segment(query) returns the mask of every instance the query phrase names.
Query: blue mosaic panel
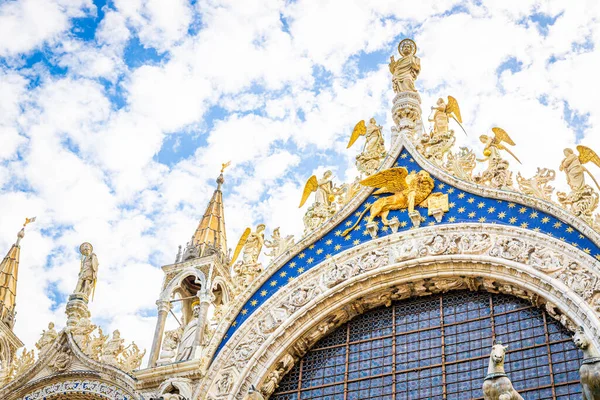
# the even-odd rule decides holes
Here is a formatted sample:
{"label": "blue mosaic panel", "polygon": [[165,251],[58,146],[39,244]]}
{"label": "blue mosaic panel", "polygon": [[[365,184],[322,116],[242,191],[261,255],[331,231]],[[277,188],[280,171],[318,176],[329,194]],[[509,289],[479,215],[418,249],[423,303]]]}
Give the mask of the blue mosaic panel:
{"label": "blue mosaic panel", "polygon": [[[446,184],[433,177],[435,182],[434,192],[448,193],[450,209],[439,224],[473,223],[488,224],[498,224],[519,227],[543,233],[561,240],[600,260],[600,248],[580,232],[565,222],[534,208],[516,203],[487,198],[464,191]],[[217,354],[246,319],[268,299],[291,281],[325,260],[353,247],[372,240],[366,228],[366,218],[364,218],[348,236],[342,236],[342,232],[356,222],[362,212],[380,197],[388,195],[371,195],[357,208],[356,212],[342,221],[328,233],[291,259],[274,273],[247,301],[229,328],[217,350]],[[412,157],[408,151],[403,150],[394,165],[404,167],[410,172],[424,169]],[[400,223],[399,232],[411,229],[412,225],[406,209],[391,211],[388,218],[397,217]],[[426,209],[421,209],[421,215],[426,218],[421,227],[439,225],[432,216],[427,216]],[[380,224],[378,238],[391,234],[391,230]],[[380,222],[379,217],[374,222]]]}
{"label": "blue mosaic panel", "polygon": [[520,299],[504,295],[463,291],[394,303],[391,307],[373,310],[355,318],[318,342],[294,367],[282,380],[272,399],[364,400],[369,399],[390,400],[443,399],[454,400],[483,399],[481,387],[486,376],[493,337],[509,346],[504,366],[514,386],[525,399],[581,399],[578,370],[582,359],[582,353],[576,349],[567,330],[541,310]]}

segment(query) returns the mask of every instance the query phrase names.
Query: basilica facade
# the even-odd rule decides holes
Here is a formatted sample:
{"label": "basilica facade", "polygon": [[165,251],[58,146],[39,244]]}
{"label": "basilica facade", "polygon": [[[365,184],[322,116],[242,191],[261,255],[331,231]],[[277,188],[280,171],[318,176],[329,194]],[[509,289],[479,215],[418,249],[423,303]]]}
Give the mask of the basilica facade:
{"label": "basilica facade", "polygon": [[[265,225],[247,228],[231,253],[228,249],[225,221],[226,166],[217,178],[215,191],[193,236],[172,264],[163,266],[164,282],[157,290],[157,318],[152,347],[146,351],[126,342],[117,331],[104,334],[87,308],[95,290],[99,259],[90,243],[81,244],[81,268],[78,283],[66,306],[67,326],[58,333],[52,324],[43,332],[35,350],[19,350],[23,345],[13,332],[21,233],[0,266],[0,380],[0,400],[78,399],[150,400],[337,399],[342,400],[391,399],[600,399],[600,217],[597,211],[599,196],[592,169],[600,166],[600,156],[584,145],[566,151],[561,166],[541,166],[533,177],[515,176],[510,166],[518,161],[518,140],[498,126],[480,137],[481,149],[455,148],[455,132],[464,128],[458,100],[451,96],[437,100],[428,117],[422,114],[421,98],[414,85],[422,69],[415,42],[405,38],[398,47],[398,59],[390,59],[390,81],[395,94],[391,110],[394,123],[388,143],[375,119],[357,122],[347,146],[357,151],[356,165],[361,176],[349,183],[335,182],[329,170],[322,177],[310,176],[300,197],[300,206],[306,209],[304,237],[297,241],[274,228],[272,238],[265,238]],[[553,180],[566,178],[570,191],[554,193]],[[267,250],[270,263],[260,263],[259,255]],[[432,126],[427,133],[423,117]]]}

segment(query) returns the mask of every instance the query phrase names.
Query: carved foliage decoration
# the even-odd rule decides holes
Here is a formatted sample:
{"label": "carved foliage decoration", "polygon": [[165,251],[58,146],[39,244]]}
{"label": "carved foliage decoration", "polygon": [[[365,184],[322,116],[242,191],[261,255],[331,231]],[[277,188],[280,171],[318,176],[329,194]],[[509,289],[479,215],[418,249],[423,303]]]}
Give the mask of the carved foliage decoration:
{"label": "carved foliage decoration", "polygon": [[[434,230],[423,230],[397,237],[395,243],[386,245],[390,239],[370,243],[362,253],[351,253],[344,257],[327,261],[313,273],[304,277],[302,283],[294,288],[277,302],[266,303],[256,321],[233,349],[226,367],[240,372],[248,368],[248,364],[258,350],[280,326],[299,317],[293,315],[318,296],[332,288],[367,272],[412,259],[456,255],[460,254],[504,259],[527,266],[562,282],[579,296],[600,311],[600,284],[597,274],[593,269],[594,261],[580,251],[566,248],[555,240],[543,239],[528,234],[515,236],[512,230],[510,235],[504,226],[487,226],[485,231],[478,227],[439,227]],[[549,308],[549,313],[569,328],[575,325],[556,306],[550,305],[536,295],[512,284],[493,278],[458,276],[450,276],[415,280],[389,289],[384,293],[377,293],[355,300],[350,306],[346,306],[331,313],[298,339],[290,350],[293,356],[299,357],[314,343],[333,329],[353,317],[371,308],[389,304],[393,301],[416,296],[423,296],[460,289],[477,290],[508,294],[529,300],[536,305]],[[277,384],[281,374],[274,370],[265,376],[263,394],[267,395]],[[243,387],[247,388],[256,381],[244,379]],[[239,391],[241,397],[242,388],[234,385]],[[543,289],[552,290],[551,286]]]}
{"label": "carved foliage decoration", "polygon": [[520,191],[527,195],[534,196],[551,202],[551,196],[555,188],[548,183],[554,180],[556,175],[555,171],[550,169],[538,167],[536,173],[532,178],[526,179],[519,173],[517,175],[517,181]]}

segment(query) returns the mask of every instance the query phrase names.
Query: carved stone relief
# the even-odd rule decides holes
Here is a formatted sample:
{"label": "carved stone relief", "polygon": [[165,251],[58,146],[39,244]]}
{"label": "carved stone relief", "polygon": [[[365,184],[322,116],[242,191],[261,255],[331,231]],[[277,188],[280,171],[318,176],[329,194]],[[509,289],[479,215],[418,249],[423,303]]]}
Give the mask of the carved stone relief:
{"label": "carved stone relief", "polygon": [[[232,348],[231,355],[223,358],[232,361],[227,364],[241,372],[248,369],[248,364],[260,347],[268,341],[272,343],[275,330],[289,321],[296,320],[302,315],[293,315],[314,299],[343,284],[348,285],[347,281],[360,282],[354,278],[386,267],[390,264],[419,258],[464,255],[503,259],[530,267],[563,283],[592,307],[600,311],[600,293],[597,264],[592,258],[553,239],[537,237],[531,232],[520,234],[503,226],[485,226],[485,233],[479,226],[450,226],[419,230],[396,237],[394,241],[387,238],[372,242],[361,252],[354,251],[328,261],[299,279],[279,301],[269,301],[263,308],[252,328],[243,335],[243,339]],[[358,298],[324,318],[296,340],[290,350],[295,357],[301,356],[318,340],[349,319],[371,308],[389,304],[393,301],[416,296],[423,296],[455,290],[485,290],[495,293],[503,293],[527,299],[537,306],[551,307],[550,314],[569,328],[574,324],[559,308],[550,306],[536,294],[512,283],[491,277],[449,276],[424,279],[415,279],[404,284],[390,287],[385,291]],[[278,384],[281,375],[276,370],[264,375],[265,395]],[[247,389],[251,383],[259,382],[255,378],[237,388],[234,384],[235,398],[242,398],[242,386]],[[549,285],[543,290],[552,290]],[[277,337],[284,333],[278,330]]]}

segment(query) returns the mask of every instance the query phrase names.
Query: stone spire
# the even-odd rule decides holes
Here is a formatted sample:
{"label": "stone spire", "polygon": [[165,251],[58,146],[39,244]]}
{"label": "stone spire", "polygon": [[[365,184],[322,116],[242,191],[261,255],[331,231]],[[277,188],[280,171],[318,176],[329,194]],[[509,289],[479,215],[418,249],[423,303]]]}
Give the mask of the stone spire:
{"label": "stone spire", "polygon": [[0,320],[6,324],[11,330],[14,324],[17,285],[20,256],[20,242],[25,234],[25,227],[28,223],[33,222],[35,218],[27,219],[22,228],[17,235],[17,239],[8,252],[0,264]]}
{"label": "stone spire", "polygon": [[[206,256],[217,253],[221,259],[226,260],[227,256],[227,245],[224,212],[222,188],[224,182],[223,169],[216,181],[217,187],[197,228],[192,238],[191,246],[197,253],[193,256],[198,257]],[[187,248],[184,259],[190,258]]]}

